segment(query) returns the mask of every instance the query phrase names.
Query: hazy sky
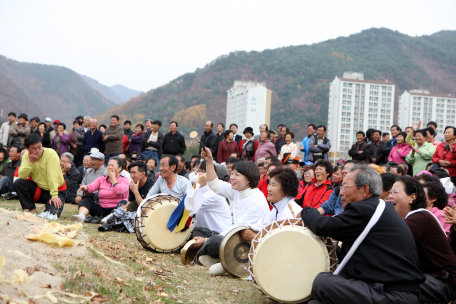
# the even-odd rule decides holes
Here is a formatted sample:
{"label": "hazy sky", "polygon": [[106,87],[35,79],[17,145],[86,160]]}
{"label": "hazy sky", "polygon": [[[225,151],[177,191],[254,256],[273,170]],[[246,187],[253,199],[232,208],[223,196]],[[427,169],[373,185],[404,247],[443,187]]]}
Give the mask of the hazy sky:
{"label": "hazy sky", "polygon": [[384,27],[414,36],[428,35],[444,29],[456,30],[456,0],[439,1],[397,1],[249,1],[188,1],[82,1],[32,1],[0,0],[0,54],[15,60],[64,66],[93,78],[106,85],[122,84],[137,90],[147,91],[162,85],[183,74],[204,66],[219,56],[237,50],[258,51],[292,45],[310,44],[356,33],[372,27]]}

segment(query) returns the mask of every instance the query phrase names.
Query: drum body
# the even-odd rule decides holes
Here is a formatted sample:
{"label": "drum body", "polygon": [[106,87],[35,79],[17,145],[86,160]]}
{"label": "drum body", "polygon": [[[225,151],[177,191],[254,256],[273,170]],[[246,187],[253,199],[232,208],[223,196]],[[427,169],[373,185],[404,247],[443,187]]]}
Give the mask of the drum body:
{"label": "drum body", "polygon": [[319,237],[303,225],[302,219],[290,219],[273,223],[261,231],[252,242],[249,254],[249,271],[256,286],[268,297],[278,302],[285,303],[300,303],[309,299],[314,279],[321,272],[334,272],[337,262],[335,247],[330,238]]}
{"label": "drum body", "polygon": [[227,272],[233,276],[242,278],[246,278],[250,276],[248,269],[249,263],[248,257],[251,243],[241,238],[240,233],[247,228],[243,226],[234,229],[227,233],[223,239],[219,250],[219,254],[222,266]]}
{"label": "drum body", "polygon": [[135,230],[138,241],[147,249],[152,251],[168,253],[178,251],[187,242],[191,235],[193,228],[193,220],[188,230],[180,232],[169,231],[167,224],[171,215],[180,202],[179,199],[167,194],[158,194],[144,200],[138,208],[135,219]]}

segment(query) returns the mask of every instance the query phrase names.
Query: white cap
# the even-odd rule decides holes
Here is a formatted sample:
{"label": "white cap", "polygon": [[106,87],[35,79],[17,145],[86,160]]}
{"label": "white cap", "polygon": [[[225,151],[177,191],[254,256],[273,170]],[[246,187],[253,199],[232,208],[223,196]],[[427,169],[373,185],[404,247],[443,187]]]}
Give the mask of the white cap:
{"label": "white cap", "polygon": [[46,117],[45,121],[50,122],[52,122],[51,118],[47,117]]}

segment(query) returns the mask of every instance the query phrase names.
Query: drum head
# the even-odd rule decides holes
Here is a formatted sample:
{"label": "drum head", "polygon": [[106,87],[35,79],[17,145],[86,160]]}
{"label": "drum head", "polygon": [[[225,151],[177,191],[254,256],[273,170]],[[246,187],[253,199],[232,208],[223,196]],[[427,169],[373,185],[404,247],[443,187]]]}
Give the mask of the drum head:
{"label": "drum head", "polygon": [[153,210],[155,206],[163,201],[168,201],[173,197],[169,195],[165,194],[157,194],[143,200],[140,204],[136,212],[135,220],[134,225],[135,223],[135,232],[137,239],[144,248],[148,250],[153,250],[149,245],[150,241],[147,236],[145,230],[145,224],[147,221],[147,213],[149,210]]}
{"label": "drum head", "polygon": [[316,237],[310,230],[302,226],[302,222],[297,224],[294,221],[293,225],[289,223],[278,228],[277,223],[265,228],[261,234],[258,234],[254,241],[249,255],[251,259],[250,269],[253,275],[254,281],[263,293],[276,301],[284,303],[297,303],[305,301],[310,297],[313,282],[316,276],[321,272],[326,272],[331,270],[331,256],[325,243],[320,237]]}
{"label": "drum head", "polygon": [[188,230],[180,232],[176,232],[176,227],[173,232],[169,231],[167,225],[171,215],[179,203],[175,201],[161,201],[162,205],[158,205],[152,210],[148,211],[147,216],[147,220],[145,224],[145,232],[150,242],[149,246],[154,250],[160,252],[172,252],[182,248],[182,247],[190,237],[193,229],[193,222]]}
{"label": "drum head", "polygon": [[181,260],[184,265],[189,265],[193,261],[199,250],[198,248],[196,249],[190,249],[189,247],[197,241],[193,240],[188,241],[185,245],[181,250]]}
{"label": "drum head", "polygon": [[241,238],[240,233],[243,230],[248,229],[245,227],[239,227],[232,230],[224,237],[220,246],[220,250],[219,254],[222,265],[227,272],[235,277],[246,278],[250,276],[248,269],[249,263],[249,259],[248,257],[251,243]]}

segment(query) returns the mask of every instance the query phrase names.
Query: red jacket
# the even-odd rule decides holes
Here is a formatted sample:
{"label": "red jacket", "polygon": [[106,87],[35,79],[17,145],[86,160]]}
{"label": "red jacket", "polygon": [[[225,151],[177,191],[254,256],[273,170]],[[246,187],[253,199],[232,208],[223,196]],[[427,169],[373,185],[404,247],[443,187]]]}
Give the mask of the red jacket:
{"label": "red jacket", "polygon": [[304,208],[306,207],[319,208],[321,204],[328,200],[333,190],[332,184],[330,179],[327,179],[324,183],[319,186],[315,186],[316,180],[314,177],[312,185],[307,186],[296,198],[296,203]]}
{"label": "red jacket", "polygon": [[443,160],[451,162],[451,166],[449,167],[445,167],[449,172],[450,176],[452,177],[456,176],[456,144],[452,144],[453,148],[453,153],[448,146],[445,150],[445,147],[448,145],[444,142],[443,142],[439,144],[438,144],[436,148],[435,152],[432,157],[432,162],[438,164],[439,160]]}
{"label": "red jacket", "polygon": [[230,156],[231,153],[236,152],[237,154],[237,142],[233,140],[229,143],[225,140],[224,140],[219,143],[217,157],[218,164],[219,163],[227,162],[226,161]]}
{"label": "red jacket", "polygon": [[122,138],[123,146],[123,154],[127,155],[129,153],[126,151],[127,145],[128,147],[129,140],[127,136],[125,135],[123,135],[123,140]]}
{"label": "red jacket", "polygon": [[[242,159],[242,154],[243,146],[246,140],[247,139],[242,139],[238,146],[237,147],[237,153],[239,154],[241,161]],[[254,160],[255,158],[255,154],[257,150],[259,145],[259,141],[255,139],[252,139],[252,144],[254,141],[254,152],[250,160]],[[243,159],[246,160],[248,159]]]}
{"label": "red jacket", "polygon": [[264,195],[268,203],[269,209],[272,210],[273,208],[273,207],[267,199],[268,197],[268,192],[267,188],[268,188],[267,180],[264,180],[259,182],[258,188]]}

